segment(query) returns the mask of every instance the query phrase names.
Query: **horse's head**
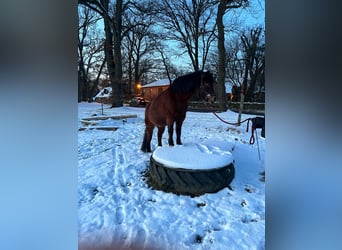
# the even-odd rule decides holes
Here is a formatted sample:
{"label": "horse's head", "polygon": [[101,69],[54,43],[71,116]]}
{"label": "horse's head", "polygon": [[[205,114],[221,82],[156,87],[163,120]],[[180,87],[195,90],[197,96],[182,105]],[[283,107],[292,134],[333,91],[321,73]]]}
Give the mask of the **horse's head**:
{"label": "horse's head", "polygon": [[204,99],[211,104],[213,103],[215,99],[214,84],[215,82],[212,74],[208,71],[202,73],[201,83],[200,90],[200,94],[201,98],[205,98]]}

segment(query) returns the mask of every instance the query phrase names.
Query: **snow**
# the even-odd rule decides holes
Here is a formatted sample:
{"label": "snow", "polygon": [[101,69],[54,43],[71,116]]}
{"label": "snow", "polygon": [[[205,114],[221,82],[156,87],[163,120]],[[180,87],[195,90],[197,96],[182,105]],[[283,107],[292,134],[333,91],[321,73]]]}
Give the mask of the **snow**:
{"label": "snow", "polygon": [[173,147],[159,147],[153,152],[152,157],[158,162],[168,167],[174,168],[193,169],[200,170],[207,169],[215,169],[224,167],[228,165],[233,162],[233,157],[231,152],[223,150],[219,147],[220,143],[210,142],[212,143],[187,143],[183,145],[177,145]]}
{"label": "snow", "polygon": [[[104,105],[104,116],[115,115],[137,115],[137,118],[128,118],[123,121],[110,119],[98,120],[98,126],[109,126],[118,127],[117,131],[108,131],[89,129],[78,132],[78,221],[80,249],[87,249],[89,245],[94,245],[116,249],[265,249],[265,185],[261,174],[265,169],[264,159],[265,147],[265,139],[259,136],[261,131],[257,130],[255,144],[249,145],[250,131],[246,132],[246,122],[239,127],[226,125],[209,113],[188,112],[182,128],[182,139],[183,145],[171,147],[167,145],[167,132],[163,136],[163,148],[158,148],[155,128],[151,146],[157,156],[162,151],[168,152],[175,151],[175,154],[165,153],[169,156],[178,154],[190,156],[195,152],[223,158],[227,161],[234,160],[235,176],[229,188],[225,188],[216,193],[193,197],[173,194],[149,188],[144,179],[144,172],[148,166],[151,153],[144,153],[140,151],[144,130],[144,108],[128,107],[114,108],[110,109],[108,105]],[[101,116],[101,103],[78,103],[78,127],[84,127],[81,121],[83,117]],[[230,111],[219,114],[224,120],[236,122],[237,114]],[[209,162],[196,156],[191,158],[191,162],[199,162],[208,168]],[[242,115],[242,120],[249,117],[256,117],[252,115]],[[211,162],[220,165],[217,158]],[[258,145],[260,152],[259,160]]]}

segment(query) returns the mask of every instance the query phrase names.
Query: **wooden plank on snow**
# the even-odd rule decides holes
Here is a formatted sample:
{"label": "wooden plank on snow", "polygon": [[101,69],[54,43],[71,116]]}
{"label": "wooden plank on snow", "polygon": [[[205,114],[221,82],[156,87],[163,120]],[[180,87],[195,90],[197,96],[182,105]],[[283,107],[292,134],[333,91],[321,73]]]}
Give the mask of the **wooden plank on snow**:
{"label": "wooden plank on snow", "polygon": [[113,119],[117,120],[131,118],[137,118],[137,115],[135,114],[128,114],[126,115],[109,116],[97,116],[85,118],[83,118],[81,119],[85,121],[96,120],[102,120]]}
{"label": "wooden plank on snow", "polygon": [[109,127],[81,127],[80,126],[79,131],[83,131],[87,129],[92,130],[94,129],[99,130],[111,131],[115,131],[119,128],[117,127],[111,127],[107,126]]}

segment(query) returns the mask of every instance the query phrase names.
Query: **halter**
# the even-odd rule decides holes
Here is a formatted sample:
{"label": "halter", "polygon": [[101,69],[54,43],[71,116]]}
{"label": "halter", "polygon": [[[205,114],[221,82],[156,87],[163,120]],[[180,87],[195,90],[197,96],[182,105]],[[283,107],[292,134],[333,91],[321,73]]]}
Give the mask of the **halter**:
{"label": "halter", "polygon": [[[202,71],[201,75],[200,88],[200,94],[202,94],[203,93],[205,97],[205,103],[210,103],[210,104],[214,103],[215,97],[216,96],[212,96],[209,92],[206,91],[206,87],[209,85],[203,81],[203,76],[204,72]],[[210,88],[209,86],[208,88]]]}

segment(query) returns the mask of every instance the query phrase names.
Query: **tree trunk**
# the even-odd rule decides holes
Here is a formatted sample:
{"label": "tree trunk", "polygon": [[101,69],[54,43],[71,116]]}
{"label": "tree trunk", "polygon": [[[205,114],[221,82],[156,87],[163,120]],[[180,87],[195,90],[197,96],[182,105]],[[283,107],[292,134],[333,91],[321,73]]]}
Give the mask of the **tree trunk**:
{"label": "tree trunk", "polygon": [[123,102],[122,79],[122,63],[121,46],[122,36],[121,38],[122,28],[122,0],[117,0],[116,3],[115,17],[114,30],[113,35],[114,33],[114,53],[115,73],[114,80],[112,83],[112,89],[113,89],[112,93],[113,99],[112,103],[112,107],[119,107],[123,106]]}
{"label": "tree trunk", "polygon": [[[245,67],[245,71],[244,78],[240,91],[240,103],[239,108],[238,119],[237,123],[239,123],[241,122],[241,117],[243,109],[245,96],[246,86],[247,88],[248,72],[248,65],[246,61]],[[237,125],[239,126],[241,124]]]}
{"label": "tree trunk", "polygon": [[86,101],[88,97],[88,76],[85,69],[84,62],[82,47],[83,49],[83,43],[81,44],[79,40],[78,49],[79,53],[78,70],[78,85],[80,86],[79,91],[79,100],[82,101]]}
{"label": "tree trunk", "polygon": [[98,71],[97,77],[91,89],[90,94],[89,101],[87,102],[93,102],[93,97],[94,97],[96,93],[95,93],[97,89],[99,82],[100,77],[102,73],[103,68],[105,64],[105,59],[104,59],[100,67],[99,72]]}
{"label": "tree trunk", "polygon": [[134,70],[134,83],[137,84],[139,83],[140,79],[139,70],[140,72],[139,68],[140,64],[140,56],[141,55],[137,54],[136,63],[135,61]]}
{"label": "tree trunk", "polygon": [[[108,16],[103,16],[104,24],[105,36],[104,51],[109,78],[110,81],[112,86],[112,93],[113,93],[117,90],[114,88],[115,84],[115,68],[113,50],[113,37],[111,29],[111,21]],[[103,0],[103,5],[107,12],[108,12],[108,7],[109,3],[108,0]]]}
{"label": "tree trunk", "polygon": [[168,66],[167,59],[164,54],[163,49],[159,48],[158,49],[158,50],[161,55],[163,64],[165,68],[166,73],[170,83],[172,82],[172,81],[169,68]]}
{"label": "tree trunk", "polygon": [[82,95],[83,87],[81,82],[82,82],[81,78],[82,79],[80,70],[78,70],[78,102],[82,102]]}
{"label": "tree trunk", "polygon": [[[122,75],[121,43],[122,23],[122,0],[116,0],[116,7],[115,18],[114,23],[109,14],[109,0],[91,1],[85,1],[79,0],[79,3],[83,4],[87,6],[93,10],[97,12],[103,17],[104,23],[105,37],[104,52],[106,60],[107,68],[112,88],[112,99],[113,97],[112,107],[119,107],[123,105],[122,82],[121,83]],[[114,38],[114,52],[113,49],[113,36]]]}
{"label": "tree trunk", "polygon": [[[133,95],[137,94],[136,93],[136,85],[134,84],[132,84],[132,71],[133,73],[132,64],[132,56],[128,56],[128,66],[127,70],[128,80],[128,98],[131,99]],[[133,55],[132,54],[129,49],[129,55]]]}
{"label": "tree trunk", "polygon": [[223,17],[226,9],[225,2],[224,0],[221,0],[218,6],[217,20],[218,36],[218,75],[217,79],[218,85],[218,95],[219,109],[223,111],[227,111],[227,104],[225,86],[225,61],[226,53],[224,43],[224,32]]}

